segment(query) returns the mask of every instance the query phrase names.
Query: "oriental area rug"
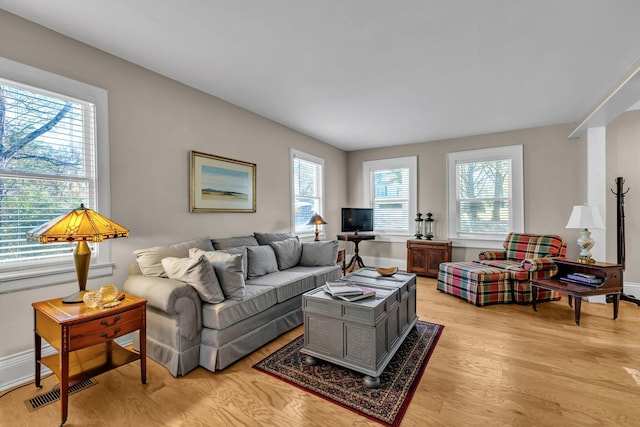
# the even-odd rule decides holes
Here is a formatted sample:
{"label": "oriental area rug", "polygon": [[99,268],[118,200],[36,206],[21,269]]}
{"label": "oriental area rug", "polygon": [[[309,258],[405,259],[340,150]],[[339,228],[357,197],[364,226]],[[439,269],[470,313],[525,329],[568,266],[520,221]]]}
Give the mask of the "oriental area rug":
{"label": "oriental area rug", "polygon": [[381,383],[378,388],[370,389],[363,385],[363,374],[326,362],[313,366],[308,366],[305,361],[306,355],[299,353],[305,341],[302,335],[256,364],[254,368],[264,372],[357,413],[363,416],[387,426],[398,426],[411,400],[429,359],[436,345],[444,326],[418,320],[415,328],[410,332],[396,354],[380,377]]}

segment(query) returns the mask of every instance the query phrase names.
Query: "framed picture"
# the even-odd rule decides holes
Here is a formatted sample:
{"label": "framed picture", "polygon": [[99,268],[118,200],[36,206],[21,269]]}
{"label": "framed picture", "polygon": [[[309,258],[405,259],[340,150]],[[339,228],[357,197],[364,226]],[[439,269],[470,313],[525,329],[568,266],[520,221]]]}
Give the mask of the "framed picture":
{"label": "framed picture", "polygon": [[212,155],[191,150],[190,175],[190,212],[256,212],[256,168],[255,164]]}

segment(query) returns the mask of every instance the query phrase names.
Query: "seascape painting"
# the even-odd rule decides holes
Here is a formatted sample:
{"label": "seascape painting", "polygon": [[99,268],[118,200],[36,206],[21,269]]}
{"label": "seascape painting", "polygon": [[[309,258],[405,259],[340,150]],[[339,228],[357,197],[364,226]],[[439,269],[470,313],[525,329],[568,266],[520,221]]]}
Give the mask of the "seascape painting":
{"label": "seascape painting", "polygon": [[192,151],[191,156],[191,179],[190,212],[255,212],[255,164]]}

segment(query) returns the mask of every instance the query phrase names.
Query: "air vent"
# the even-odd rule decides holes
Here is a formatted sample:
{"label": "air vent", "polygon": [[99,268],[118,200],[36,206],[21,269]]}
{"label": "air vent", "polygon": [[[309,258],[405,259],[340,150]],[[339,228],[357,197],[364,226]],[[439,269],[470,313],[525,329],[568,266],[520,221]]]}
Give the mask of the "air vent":
{"label": "air vent", "polygon": [[[33,411],[54,402],[58,401],[60,397],[60,389],[58,384],[52,390],[43,394],[34,397],[25,401],[25,403],[30,411]],[[69,391],[68,394],[71,395],[77,392],[97,384],[96,380],[88,379],[69,387]]]}

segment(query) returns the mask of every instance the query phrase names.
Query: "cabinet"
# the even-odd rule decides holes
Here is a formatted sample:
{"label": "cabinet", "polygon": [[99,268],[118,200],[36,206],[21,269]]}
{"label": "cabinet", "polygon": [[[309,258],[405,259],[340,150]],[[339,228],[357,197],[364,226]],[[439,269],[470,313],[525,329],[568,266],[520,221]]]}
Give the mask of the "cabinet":
{"label": "cabinet", "polygon": [[435,241],[411,239],[407,241],[407,272],[431,277],[437,277],[440,263],[451,261],[452,244],[448,241]]}

